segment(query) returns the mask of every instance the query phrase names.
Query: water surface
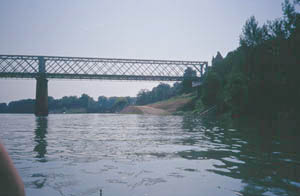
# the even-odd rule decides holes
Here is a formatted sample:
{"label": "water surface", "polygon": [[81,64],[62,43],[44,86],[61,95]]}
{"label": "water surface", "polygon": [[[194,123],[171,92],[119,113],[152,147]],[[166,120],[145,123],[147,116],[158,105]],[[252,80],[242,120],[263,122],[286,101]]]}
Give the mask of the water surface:
{"label": "water surface", "polygon": [[38,118],[31,115],[0,115],[0,137],[10,154],[25,184],[27,195],[37,196],[72,195],[84,195],[99,196],[99,190],[103,189],[103,196],[170,196],[229,195],[300,195],[300,177],[299,136],[293,135],[279,136],[275,134],[267,134],[261,130],[251,130],[240,128],[229,128],[213,119],[202,119],[193,117],[183,116],[122,115],[114,114],[64,114],[50,115],[45,118]]}

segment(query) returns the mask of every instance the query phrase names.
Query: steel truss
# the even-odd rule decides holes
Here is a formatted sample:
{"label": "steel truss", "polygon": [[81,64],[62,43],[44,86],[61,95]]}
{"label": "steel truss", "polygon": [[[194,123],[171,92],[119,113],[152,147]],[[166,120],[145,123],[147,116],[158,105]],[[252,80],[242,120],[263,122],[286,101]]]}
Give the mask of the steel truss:
{"label": "steel truss", "polygon": [[50,78],[73,79],[96,79],[119,80],[143,80],[166,81],[180,81],[184,79],[183,75],[185,70],[189,67],[196,71],[196,76],[194,76],[190,79],[197,80],[203,75],[203,69],[207,67],[208,63],[204,61],[185,61],[163,60],[149,60],[127,59],[101,58],[68,57],[44,56],[9,55],[0,55],[0,77],[5,78],[36,78],[41,77]]}

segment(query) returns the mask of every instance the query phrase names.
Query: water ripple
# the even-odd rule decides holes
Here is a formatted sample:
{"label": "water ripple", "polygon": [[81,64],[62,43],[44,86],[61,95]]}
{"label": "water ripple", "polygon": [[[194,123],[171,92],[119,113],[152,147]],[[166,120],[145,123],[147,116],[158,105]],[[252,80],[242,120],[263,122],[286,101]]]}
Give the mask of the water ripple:
{"label": "water ripple", "polygon": [[282,137],[290,140],[266,137],[254,131],[246,131],[223,127],[213,121],[186,116],[155,116],[104,114],[83,114],[71,115],[51,115],[45,118],[37,118],[32,115],[0,115],[0,138],[5,145],[24,181],[28,195],[99,195],[100,187],[106,195],[136,196],[141,195],[200,195],[259,195],[297,195],[300,191],[300,172],[299,141],[294,137]]}

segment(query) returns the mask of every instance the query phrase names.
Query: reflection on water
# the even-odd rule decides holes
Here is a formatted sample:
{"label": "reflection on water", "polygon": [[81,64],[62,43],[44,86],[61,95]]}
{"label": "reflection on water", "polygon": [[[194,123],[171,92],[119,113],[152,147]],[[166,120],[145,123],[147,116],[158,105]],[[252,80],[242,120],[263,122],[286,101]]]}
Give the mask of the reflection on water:
{"label": "reflection on water", "polygon": [[206,169],[216,174],[242,180],[245,185],[239,193],[243,195],[300,195],[300,158],[299,151],[300,147],[298,130],[287,130],[285,134],[281,129],[277,133],[265,126],[256,126],[245,124],[239,126],[239,130],[231,129],[224,129],[218,126],[221,123],[213,122],[209,119],[199,119],[191,117],[184,117],[183,127],[188,127],[188,130],[191,131],[200,124],[205,128],[201,130],[203,136],[201,140],[197,140],[195,136],[191,135],[188,139],[181,140],[182,144],[188,144],[193,145],[199,141],[204,142],[209,141],[210,145],[214,145],[204,150],[192,150],[177,152],[181,157],[186,159],[195,160],[203,159],[218,160],[218,164],[214,164],[212,169]]}
{"label": "reflection on water", "polygon": [[[35,118],[29,115],[0,115],[0,136],[11,153],[25,183],[27,195],[99,195],[99,189],[103,189],[104,195],[138,196],[143,195],[189,195],[193,196],[204,195],[267,195],[300,195],[300,158],[299,151],[300,147],[298,131],[294,132],[287,126],[285,131],[269,129],[265,126],[243,123],[232,126],[211,118],[202,119],[189,116],[154,116],[132,115],[106,115],[86,114],[82,115],[51,115],[46,118]],[[33,119],[33,127],[30,126]]]}
{"label": "reflection on water", "polygon": [[48,118],[46,117],[36,117],[36,124],[34,142],[35,140],[36,144],[34,148],[34,151],[37,152],[36,158],[38,158],[38,161],[42,162],[46,162],[45,154],[47,153],[47,142],[46,138],[48,125]]}

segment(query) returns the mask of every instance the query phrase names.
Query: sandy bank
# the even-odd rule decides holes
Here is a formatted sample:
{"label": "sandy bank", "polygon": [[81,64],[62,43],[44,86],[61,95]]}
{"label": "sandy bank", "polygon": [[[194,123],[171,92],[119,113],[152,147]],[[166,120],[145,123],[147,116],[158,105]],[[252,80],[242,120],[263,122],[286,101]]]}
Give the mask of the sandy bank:
{"label": "sandy bank", "polygon": [[165,110],[155,108],[148,106],[130,106],[128,107],[127,107],[120,112],[120,113],[127,114],[143,114],[160,115],[166,115],[171,114]]}
{"label": "sandy bank", "polygon": [[190,94],[185,94],[187,95],[182,95],[178,97],[176,97],[163,101],[143,106],[129,106],[123,109],[120,113],[127,114],[143,114],[162,115],[166,115],[171,114],[175,112],[180,108],[192,101],[192,97],[193,98]]}

